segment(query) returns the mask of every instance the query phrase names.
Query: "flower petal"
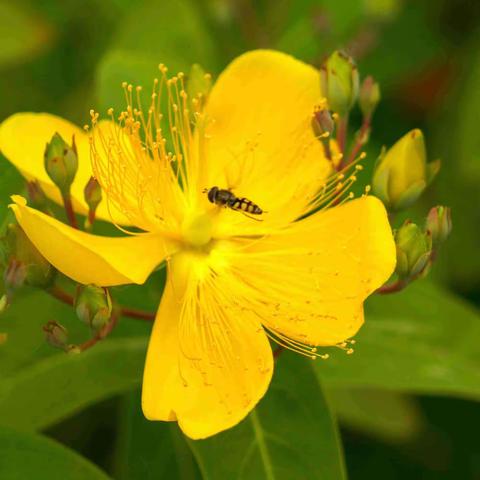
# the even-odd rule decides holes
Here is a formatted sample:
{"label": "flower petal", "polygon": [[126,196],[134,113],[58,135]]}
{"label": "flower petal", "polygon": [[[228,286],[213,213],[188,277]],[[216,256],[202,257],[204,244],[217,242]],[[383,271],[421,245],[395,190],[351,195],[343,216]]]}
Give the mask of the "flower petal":
{"label": "flower petal", "polygon": [[103,286],[109,286],[133,283],[143,283],[156,266],[164,260],[169,252],[169,247],[159,235],[149,234],[127,237],[103,237],[89,234],[72,228],[53,218],[27,206],[25,199],[19,196],[12,196],[14,203],[11,207],[20,225],[30,240],[47,260],[57,269],[79,283],[88,284],[92,283]]}
{"label": "flower petal", "polygon": [[260,316],[265,327],[293,347],[298,350],[288,339],[308,345],[334,345],[347,339],[355,334],[363,322],[363,301],[389,278],[395,266],[395,247],[387,215],[382,203],[374,197],[364,197],[318,213],[294,224],[288,230],[253,243],[241,254],[232,259],[233,272],[239,284],[243,286],[243,298],[237,298]]}
{"label": "flower petal", "polygon": [[[269,216],[295,217],[317,191],[331,170],[331,164],[325,159],[322,145],[315,137],[310,123],[314,107],[321,99],[319,72],[314,68],[283,53],[265,50],[248,52],[234,60],[220,76],[211,93],[206,109],[208,119],[208,184],[200,187],[232,188],[237,195],[247,197],[269,212]],[[269,188],[265,188],[265,181],[268,177]]]}
{"label": "flower petal", "polygon": [[184,433],[193,439],[204,438],[234,426],[246,416],[265,393],[271,379],[273,368],[273,357],[266,335],[254,315],[235,316],[222,304],[214,289],[191,284],[187,279],[186,266],[179,267],[178,260],[174,260],[151,337],[144,374],[142,406],[145,416],[151,420],[177,420]]}
{"label": "flower petal", "polygon": [[[5,157],[16,167],[27,180],[37,180],[47,196],[58,204],[62,203],[61,197],[57,188],[52,182],[44,168],[44,153],[46,144],[50,141],[55,132],[59,133],[65,141],[70,143],[74,135],[78,153],[79,164],[76,176],[71,188],[71,193],[75,210],[80,213],[86,214],[88,210],[82,191],[92,174],[90,155],[90,146],[88,136],[82,129],[70,122],[57,116],[45,113],[17,113],[8,118],[0,124],[0,149]],[[99,204],[96,214],[98,218],[109,221],[111,217],[105,200]],[[125,217],[112,207],[113,213],[117,223],[126,224]]]}

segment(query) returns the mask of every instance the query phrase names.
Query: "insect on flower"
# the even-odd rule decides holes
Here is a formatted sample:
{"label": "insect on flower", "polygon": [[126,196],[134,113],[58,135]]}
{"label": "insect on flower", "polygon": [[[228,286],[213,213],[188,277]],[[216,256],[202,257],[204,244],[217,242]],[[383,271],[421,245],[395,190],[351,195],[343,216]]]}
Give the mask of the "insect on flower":
{"label": "insect on flower", "polygon": [[[385,209],[378,199],[365,195],[353,201],[350,189],[357,172],[355,166],[335,173],[311,127],[312,112],[322,99],[319,71],[283,53],[263,50],[246,53],[233,61],[219,77],[206,99],[187,93],[184,74],[168,78],[166,68],[161,64],[159,78],[153,81],[153,92],[145,98],[140,87],[124,84],[127,106],[123,112],[107,111],[108,120],[101,120],[98,112],[92,111],[89,132],[75,135],[80,162],[85,162],[84,152],[90,148],[94,175],[105,193],[99,211],[107,204],[112,220],[126,237],[101,237],[74,229],[26,205],[25,199],[15,196],[12,208],[24,231],[42,254],[60,271],[80,283],[109,286],[144,282],[161,263],[167,267],[167,280],[150,340],[144,373],[142,406],[145,416],[152,420],[177,421],[184,432],[192,438],[204,438],[235,425],[249,413],[268,390],[274,366],[270,340],[309,358],[326,357],[317,347],[340,346],[348,351],[347,342],[363,324],[363,300],[386,281],[394,269],[395,247]],[[0,147],[5,155],[31,178],[43,175],[34,171],[34,159],[41,158],[45,143],[56,130],[65,138],[71,138],[73,126],[57,118],[26,114],[6,120],[0,129]],[[238,211],[260,216],[257,204],[269,210],[260,222],[253,222]],[[230,178],[239,179],[234,189],[204,188],[208,185],[231,185]],[[245,198],[237,198],[232,191],[242,192]],[[71,193],[75,204],[75,182]]]}
{"label": "insect on flower", "polygon": [[[234,193],[227,189],[220,189],[216,186],[209,189],[204,189],[203,192],[207,194],[208,200],[212,203],[239,211],[245,214],[248,213],[255,215],[260,215],[264,212],[260,207],[245,197],[241,198],[236,197]],[[259,219],[251,218],[257,220]]]}

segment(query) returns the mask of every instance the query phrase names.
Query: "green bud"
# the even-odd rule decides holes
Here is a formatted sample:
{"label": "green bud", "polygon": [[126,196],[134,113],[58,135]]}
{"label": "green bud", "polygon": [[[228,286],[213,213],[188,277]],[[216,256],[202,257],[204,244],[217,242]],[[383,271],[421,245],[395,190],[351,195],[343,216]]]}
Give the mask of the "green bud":
{"label": "green bud", "polygon": [[42,327],[45,334],[46,341],[52,346],[63,350],[67,349],[68,336],[68,332],[65,327],[58,323],[54,321],[50,321]]}
{"label": "green bud", "polygon": [[47,173],[55,185],[59,188],[63,195],[67,195],[69,191],[78,169],[78,159],[74,136],[72,139],[72,146],[68,145],[58,133],[55,133],[49,143],[47,143],[44,155],[44,165]]}
{"label": "green bud", "polygon": [[430,232],[423,232],[416,224],[406,221],[395,233],[395,238],[397,257],[397,261],[396,272],[400,278],[408,279],[412,279],[421,274],[428,264],[430,259],[432,247],[432,240]]}
{"label": "green bud", "polygon": [[381,97],[379,84],[375,82],[372,76],[367,76],[364,80],[360,89],[359,98],[359,102],[360,108],[364,117],[369,118],[372,116],[379,102]]}
{"label": "green bud", "polygon": [[18,224],[10,224],[7,228],[6,238],[4,239],[9,257],[5,275],[9,277],[8,283],[11,288],[17,288],[24,284],[35,287],[44,288],[49,286],[53,280],[55,274],[55,270],[50,263],[46,260],[32,243]]}
{"label": "green bud", "polygon": [[78,317],[93,329],[98,330],[107,324],[110,319],[112,311],[112,304],[110,295],[108,289],[94,285],[81,285],[77,288],[77,292],[75,300],[75,310]]}
{"label": "green bud", "polygon": [[357,68],[352,58],[345,54],[339,51],[335,51],[324,63],[320,70],[320,77],[322,94],[327,98],[330,109],[341,116],[345,116],[350,111],[357,99],[359,87],[359,78]]}
{"label": "green bud", "polygon": [[430,210],[426,222],[426,229],[431,232],[432,238],[432,243],[434,248],[438,248],[448,237],[450,234],[452,229],[451,210],[449,207],[437,206]]}
{"label": "green bud", "polygon": [[383,151],[375,166],[372,182],[373,193],[380,198],[389,210],[396,211],[407,208],[416,201],[438,172],[440,168],[440,160],[427,163],[426,149],[422,132],[418,129],[414,129],[406,134],[387,151]]}

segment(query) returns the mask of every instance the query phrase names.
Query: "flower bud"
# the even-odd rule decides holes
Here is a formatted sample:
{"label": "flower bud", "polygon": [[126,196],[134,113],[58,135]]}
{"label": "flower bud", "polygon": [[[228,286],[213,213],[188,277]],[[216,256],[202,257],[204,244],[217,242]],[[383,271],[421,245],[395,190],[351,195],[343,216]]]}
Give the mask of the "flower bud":
{"label": "flower bud", "polygon": [[46,196],[37,180],[27,182],[27,190],[29,202],[28,202],[31,207],[41,211],[44,211],[48,209],[48,201]]}
{"label": "flower bud", "polygon": [[88,231],[91,227],[95,219],[95,214],[96,210],[102,199],[102,190],[100,185],[94,177],[91,176],[84,189],[84,198],[89,208],[88,216],[85,222],[85,227]]}
{"label": "flower bud", "polygon": [[366,118],[370,118],[373,114],[379,102],[381,97],[379,84],[375,82],[372,76],[367,76],[364,80],[360,89],[359,96],[359,105],[363,115]]}
{"label": "flower bud", "polygon": [[46,341],[52,346],[59,349],[66,350],[68,346],[67,344],[68,340],[68,332],[65,327],[58,323],[54,321],[50,321],[42,328],[45,334]]}
{"label": "flower bud", "polygon": [[395,233],[395,238],[397,257],[397,261],[396,272],[400,278],[408,279],[412,279],[419,275],[427,266],[431,255],[432,245],[432,240],[430,232],[423,232],[416,224],[406,221]]}
{"label": "flower bud", "polygon": [[450,208],[442,206],[436,206],[429,211],[426,222],[426,229],[432,234],[432,243],[434,248],[438,248],[448,237],[450,234],[452,229],[451,210]]}
{"label": "flower bud", "polygon": [[382,153],[375,167],[372,182],[373,193],[381,199],[389,210],[394,211],[407,208],[414,203],[439,171],[440,165],[439,160],[427,164],[426,150],[422,132],[418,129],[414,129],[406,134],[387,151]]}
{"label": "flower bud", "polygon": [[5,272],[5,281],[10,290],[18,288],[24,284],[30,286],[44,288],[49,286],[53,280],[55,274],[55,270],[49,262],[45,259],[31,242],[18,224],[10,224],[7,229],[7,232],[4,240],[8,254],[7,266]]}
{"label": "flower bud", "polygon": [[59,188],[63,195],[69,194],[70,187],[75,177],[78,167],[78,158],[74,138],[72,138],[72,146],[68,145],[58,133],[55,133],[49,143],[47,143],[44,155],[44,165],[47,173],[55,185]]}
{"label": "flower bud", "polygon": [[345,115],[351,110],[357,99],[359,87],[359,80],[358,71],[353,59],[344,53],[336,50],[324,63],[320,70],[320,77],[322,94],[327,98],[330,109],[341,116]]}
{"label": "flower bud", "polygon": [[86,185],[84,189],[84,198],[90,210],[95,211],[102,199],[102,191],[99,183],[94,177],[90,177],[90,178]]}
{"label": "flower bud", "polygon": [[107,324],[110,319],[112,311],[112,304],[110,295],[108,289],[94,285],[81,285],[77,288],[77,292],[75,300],[75,310],[78,317],[93,329],[98,330]]}

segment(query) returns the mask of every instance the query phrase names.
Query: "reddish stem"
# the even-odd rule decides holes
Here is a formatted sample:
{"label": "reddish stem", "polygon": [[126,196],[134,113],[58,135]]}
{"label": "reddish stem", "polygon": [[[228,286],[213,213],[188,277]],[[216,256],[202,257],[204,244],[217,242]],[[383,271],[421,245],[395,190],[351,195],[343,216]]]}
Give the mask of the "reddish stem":
{"label": "reddish stem", "polygon": [[70,224],[73,228],[78,229],[78,226],[74,211],[72,202],[71,197],[69,193],[62,195],[65,210],[68,220]]}
{"label": "reddish stem", "polygon": [[353,162],[359,153],[363,145],[363,139],[367,133],[370,127],[371,123],[371,116],[369,116],[364,118],[363,122],[354,145],[347,161],[343,166],[346,166]]}
{"label": "reddish stem", "polygon": [[276,360],[284,350],[284,348],[283,347],[279,345],[273,352],[273,358]]}
{"label": "reddish stem", "polygon": [[152,312],[144,311],[126,307],[120,307],[120,312],[122,316],[126,316],[132,318],[149,321],[151,321],[155,320],[156,315]]}
{"label": "reddish stem", "polygon": [[376,293],[379,294],[389,294],[396,293],[402,290],[406,287],[408,283],[403,280],[398,280],[396,281],[391,283],[387,285],[385,285],[377,289]]}
{"label": "reddish stem", "polygon": [[337,140],[340,151],[344,154],[345,152],[346,144],[348,129],[348,124],[349,118],[347,113],[344,117],[339,119],[338,125],[337,136]]}
{"label": "reddish stem", "polygon": [[88,340],[77,346],[82,352],[92,347],[102,340],[108,336],[115,327],[119,319],[119,315],[114,310],[111,317],[109,322],[95,334],[95,336]]}
{"label": "reddish stem", "polygon": [[74,302],[74,300],[73,296],[66,292],[58,286],[54,285],[48,291],[53,297],[68,305],[73,306]]}
{"label": "reddish stem", "polygon": [[[153,321],[155,318],[155,313],[136,309],[128,307],[118,306],[117,310],[120,316],[126,316],[132,318],[144,320],[149,321]],[[48,291],[52,296],[66,304],[72,306],[74,305],[74,297],[70,294],[57,286],[52,286]]]}

